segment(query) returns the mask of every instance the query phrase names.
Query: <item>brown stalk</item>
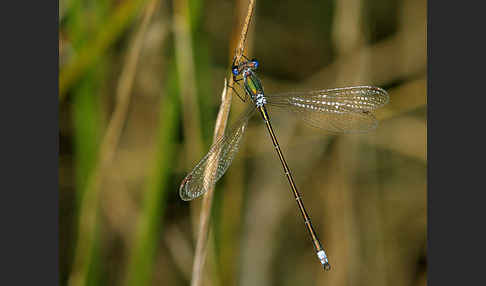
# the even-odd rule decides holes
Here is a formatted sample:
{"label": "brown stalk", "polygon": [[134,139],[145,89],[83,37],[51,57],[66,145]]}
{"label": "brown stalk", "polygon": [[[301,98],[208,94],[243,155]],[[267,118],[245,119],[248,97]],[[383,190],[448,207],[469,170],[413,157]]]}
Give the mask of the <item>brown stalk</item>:
{"label": "brown stalk", "polygon": [[105,134],[100,146],[99,156],[92,174],[88,180],[87,187],[81,203],[79,218],[78,235],[74,258],[73,268],[69,278],[68,284],[71,286],[86,285],[86,274],[91,261],[91,251],[94,240],[95,231],[99,201],[100,186],[106,170],[113,159],[120,136],[122,128],[126,120],[127,112],[130,100],[131,91],[144,36],[151,18],[155,11],[159,0],[152,0],[146,7],[141,24],[133,39],[131,46],[126,57],[123,69],[118,83],[116,95],[117,100],[114,111],[111,117]]}
{"label": "brown stalk", "polygon": [[[213,198],[214,188],[210,188],[203,197],[199,225],[195,255],[193,265],[191,286],[198,286],[202,284],[202,274],[206,258],[206,254],[209,230],[209,222]],[[225,78],[225,85],[222,94],[222,102],[220,106],[215,126],[213,141],[214,142],[224,134],[230,109],[233,89],[227,89],[228,84]],[[255,5],[255,0],[250,0],[247,14],[240,37],[235,56],[238,62],[243,54],[249,26]],[[233,86],[233,77],[230,75],[229,85]],[[208,170],[206,174],[211,174],[215,172]],[[211,166],[208,168],[217,168],[217,166]]]}

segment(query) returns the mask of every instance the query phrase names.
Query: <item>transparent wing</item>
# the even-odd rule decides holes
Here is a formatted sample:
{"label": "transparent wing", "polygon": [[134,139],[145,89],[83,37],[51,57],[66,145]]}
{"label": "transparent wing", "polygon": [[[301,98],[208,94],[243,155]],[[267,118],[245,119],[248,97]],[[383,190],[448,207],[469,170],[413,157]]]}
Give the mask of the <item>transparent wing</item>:
{"label": "transparent wing", "polygon": [[284,110],[292,111],[309,125],[329,131],[338,133],[365,132],[376,128],[377,122],[373,114],[374,110],[388,103],[389,97],[386,91],[380,88],[369,86],[358,86],[354,87],[350,87],[320,90],[304,92],[295,92],[283,93],[272,95],[266,95],[269,106]]}
{"label": "transparent wing", "polygon": [[183,180],[180,186],[179,193],[181,198],[186,201],[192,200],[206,193],[225,173],[232,161],[239,148],[242,136],[247,126],[249,120],[253,115],[256,109],[255,106],[249,106],[246,110],[235,123],[232,128],[228,131],[213,144],[208,152],[187,176]]}

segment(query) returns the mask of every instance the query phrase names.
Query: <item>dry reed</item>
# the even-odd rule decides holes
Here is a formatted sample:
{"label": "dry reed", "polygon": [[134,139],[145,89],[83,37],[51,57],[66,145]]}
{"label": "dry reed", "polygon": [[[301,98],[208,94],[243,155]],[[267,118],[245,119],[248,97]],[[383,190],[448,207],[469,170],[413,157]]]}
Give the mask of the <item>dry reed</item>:
{"label": "dry reed", "polygon": [[[206,254],[209,230],[209,223],[214,192],[214,188],[210,188],[207,193],[203,196],[203,200],[201,210],[195,255],[193,265],[191,285],[194,286],[198,286],[202,284],[202,276]],[[231,105],[232,93],[232,89],[228,90],[226,79],[225,80],[225,86],[222,93],[222,102],[220,106],[215,126],[213,141],[214,142],[224,134]],[[244,51],[244,47],[247,36],[249,26],[253,13],[255,5],[255,0],[251,0],[248,6],[248,11],[241,34],[235,57],[238,61],[241,57]],[[230,76],[229,85],[233,86],[233,78]],[[217,166],[212,166],[213,168],[217,168]]]}

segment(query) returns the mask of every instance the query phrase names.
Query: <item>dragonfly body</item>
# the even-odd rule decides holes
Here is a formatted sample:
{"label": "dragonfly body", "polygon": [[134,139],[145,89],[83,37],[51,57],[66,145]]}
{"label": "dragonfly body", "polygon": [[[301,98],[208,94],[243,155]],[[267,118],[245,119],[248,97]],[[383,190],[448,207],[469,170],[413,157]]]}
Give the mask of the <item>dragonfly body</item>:
{"label": "dragonfly body", "polygon": [[366,132],[377,127],[377,122],[373,114],[374,110],[388,103],[389,99],[388,94],[383,89],[370,86],[361,86],[319,90],[304,92],[293,92],[265,95],[262,84],[255,72],[258,67],[258,60],[248,60],[232,65],[233,81],[237,83],[243,80],[244,93],[251,98],[252,103],[229,130],[213,144],[207,154],[183,180],[179,189],[180,197],[186,201],[194,199],[204,194],[222,177],[230,165],[239,148],[243,135],[249,120],[258,110],[264,121],[290,186],[319,259],[325,270],[329,270],[330,266],[325,252],[315,232],[291,173],[282,152],[271,124],[266,105],[291,112],[309,125],[334,133],[359,132]]}
{"label": "dragonfly body", "polygon": [[[312,225],[310,218],[304,206],[301,195],[298,191],[290,170],[287,164],[270,121],[269,115],[265,106],[266,100],[261,82],[256,75],[254,69],[258,68],[258,62],[255,60],[244,63],[242,71],[238,70],[238,73],[241,73],[244,81],[244,87],[246,92],[251,98],[253,102],[258,109],[264,121],[274,146],[282,165],[284,173],[288,180],[295,199],[297,203],[314,246],[318,257],[321,263],[326,270],[330,270],[330,266],[328,259]],[[236,76],[235,71],[233,74]]]}
{"label": "dragonfly body", "polygon": [[[233,65],[232,71],[233,73],[234,81],[237,82],[243,79],[244,83],[244,87],[246,94],[250,96],[251,100],[252,100],[258,108],[266,104],[266,99],[264,95],[263,86],[259,78],[256,76],[255,71],[258,67],[258,61],[254,60],[242,62],[238,65]],[[237,77],[240,75],[243,77],[239,79]]]}
{"label": "dragonfly body", "polygon": [[258,108],[259,107],[263,107],[266,103],[266,99],[264,95],[263,88],[262,84],[258,77],[257,77],[253,71],[248,69],[249,70],[245,70],[243,75],[244,79],[244,87],[246,92],[250,95],[252,100]]}

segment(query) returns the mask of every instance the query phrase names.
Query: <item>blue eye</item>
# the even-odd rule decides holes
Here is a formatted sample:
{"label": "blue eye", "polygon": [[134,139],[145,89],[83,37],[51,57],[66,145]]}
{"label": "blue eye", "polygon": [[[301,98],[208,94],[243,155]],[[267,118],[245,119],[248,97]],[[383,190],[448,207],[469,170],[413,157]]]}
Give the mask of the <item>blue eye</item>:
{"label": "blue eye", "polygon": [[237,76],[239,73],[238,68],[234,67],[232,70],[233,75]]}
{"label": "blue eye", "polygon": [[252,61],[255,69],[258,68],[259,63],[258,62],[256,59],[253,59]]}

